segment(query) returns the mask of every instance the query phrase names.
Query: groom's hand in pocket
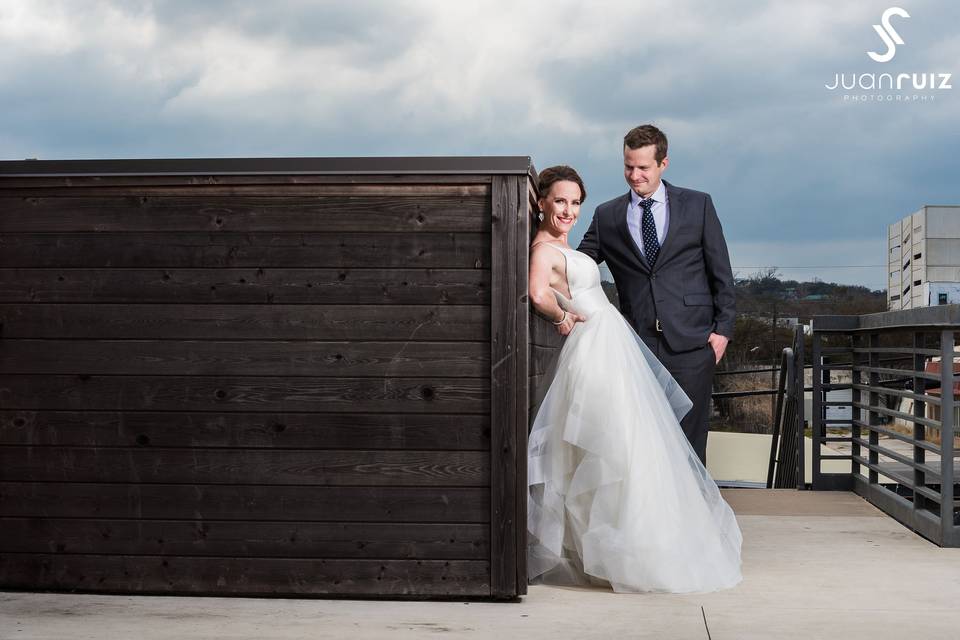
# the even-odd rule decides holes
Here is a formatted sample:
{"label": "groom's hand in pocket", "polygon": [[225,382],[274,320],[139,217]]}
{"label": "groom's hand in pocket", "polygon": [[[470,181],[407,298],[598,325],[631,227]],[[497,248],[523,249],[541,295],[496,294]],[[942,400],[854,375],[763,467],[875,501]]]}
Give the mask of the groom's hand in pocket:
{"label": "groom's hand in pocket", "polygon": [[711,333],[708,339],[709,345],[713,348],[715,355],[715,363],[719,363],[724,354],[729,341],[728,337],[715,333]]}

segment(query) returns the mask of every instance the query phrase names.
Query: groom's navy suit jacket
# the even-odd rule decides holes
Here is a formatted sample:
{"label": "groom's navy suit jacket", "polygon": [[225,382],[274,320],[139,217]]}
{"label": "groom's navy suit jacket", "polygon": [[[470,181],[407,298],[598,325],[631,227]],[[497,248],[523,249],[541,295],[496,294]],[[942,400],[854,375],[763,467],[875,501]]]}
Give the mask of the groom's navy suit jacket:
{"label": "groom's navy suit jacket", "polygon": [[727,247],[711,197],[705,193],[674,186],[664,181],[669,209],[667,233],[652,269],[631,235],[627,223],[627,212],[630,201],[629,193],[599,205],[578,250],[590,256],[598,263],[605,261],[615,280],[622,312],[640,336],[649,340],[657,335],[656,322],[659,318],[663,337],[673,351],[687,351],[705,346],[710,332],[733,338],[735,310],[734,282]]}

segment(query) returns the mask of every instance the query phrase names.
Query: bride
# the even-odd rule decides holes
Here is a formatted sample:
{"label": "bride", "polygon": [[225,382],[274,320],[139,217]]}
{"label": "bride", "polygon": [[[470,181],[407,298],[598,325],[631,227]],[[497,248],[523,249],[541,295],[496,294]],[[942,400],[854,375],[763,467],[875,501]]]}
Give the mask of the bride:
{"label": "bride", "polygon": [[740,555],[742,536],[734,515],[683,433],[678,421],[691,407],[690,400],[601,290],[599,268],[592,258],[569,247],[566,236],[576,221],[586,193],[580,176],[568,166],[546,168],[539,176],[540,223],[530,250],[529,295],[535,309],[555,323],[566,339],[530,433],[528,448],[528,572],[531,580],[554,584],[608,584],[616,592],[705,592],[734,586],[741,580]]}

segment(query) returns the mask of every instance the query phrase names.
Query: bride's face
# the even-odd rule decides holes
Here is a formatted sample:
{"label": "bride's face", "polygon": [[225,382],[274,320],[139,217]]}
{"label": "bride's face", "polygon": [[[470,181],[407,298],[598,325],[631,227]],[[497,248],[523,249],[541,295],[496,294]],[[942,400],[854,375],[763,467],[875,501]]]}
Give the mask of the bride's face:
{"label": "bride's face", "polygon": [[537,202],[543,214],[543,224],[562,234],[567,234],[573,227],[579,215],[581,200],[581,191],[577,183],[570,181],[563,180],[554,183],[546,196]]}

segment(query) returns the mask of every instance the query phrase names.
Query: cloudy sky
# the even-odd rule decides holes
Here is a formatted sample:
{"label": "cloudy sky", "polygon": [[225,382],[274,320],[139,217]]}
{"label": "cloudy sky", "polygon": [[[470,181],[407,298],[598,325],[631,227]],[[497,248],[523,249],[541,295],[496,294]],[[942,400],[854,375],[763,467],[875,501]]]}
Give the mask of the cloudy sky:
{"label": "cloudy sky", "polygon": [[950,80],[955,89],[829,91],[836,76],[890,73],[957,73],[960,59],[960,4],[953,0],[899,1],[910,17],[893,16],[889,22],[903,41],[891,62],[874,62],[866,53],[888,51],[874,27],[893,0],[855,2],[763,0],[722,3],[709,0],[566,1],[263,1],[197,0],[86,1],[0,0],[0,159],[59,158],[400,155],[530,155],[538,168],[565,162],[581,170],[589,190],[585,219],[596,204],[625,192],[622,174],[622,134],[637,123],[654,122],[671,137],[669,181],[712,193],[723,222],[736,272],[742,277],[774,265],[787,277],[886,286],[886,226],[925,204],[960,204],[960,76]]}

